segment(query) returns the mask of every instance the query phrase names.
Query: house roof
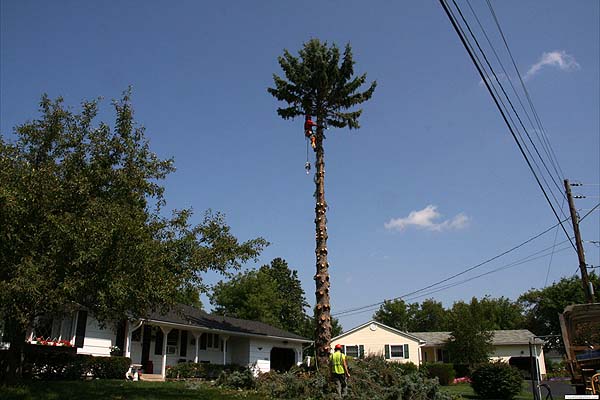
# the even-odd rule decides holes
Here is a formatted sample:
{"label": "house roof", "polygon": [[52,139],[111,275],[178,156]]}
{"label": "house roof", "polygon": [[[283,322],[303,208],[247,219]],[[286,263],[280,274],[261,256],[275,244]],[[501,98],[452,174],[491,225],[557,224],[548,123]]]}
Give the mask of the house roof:
{"label": "house roof", "polygon": [[254,321],[210,314],[196,308],[181,304],[172,308],[166,313],[155,312],[150,314],[145,320],[156,322],[160,322],[188,326],[192,328],[203,328],[210,331],[229,332],[233,334],[239,334],[247,336],[258,336],[282,338],[298,342],[310,342],[310,340],[290,332],[272,326],[261,322]]}
{"label": "house roof", "polygon": [[[534,338],[534,334],[528,330],[524,329],[520,330],[496,330],[492,331],[494,335],[491,343],[496,346],[499,345],[518,345],[529,344],[530,340]],[[412,332],[410,333],[426,341],[426,346],[432,346],[441,345],[450,338],[451,332]],[[535,338],[535,344],[544,344],[542,340]]]}
{"label": "house roof", "polygon": [[355,332],[369,325],[374,324],[389,330],[401,336],[411,339],[420,343],[424,343],[425,341],[419,337],[418,337],[413,334],[409,333],[393,328],[381,323],[374,320],[370,320],[372,321],[367,322],[348,331],[336,337],[331,339],[332,342],[338,340],[343,337]]}

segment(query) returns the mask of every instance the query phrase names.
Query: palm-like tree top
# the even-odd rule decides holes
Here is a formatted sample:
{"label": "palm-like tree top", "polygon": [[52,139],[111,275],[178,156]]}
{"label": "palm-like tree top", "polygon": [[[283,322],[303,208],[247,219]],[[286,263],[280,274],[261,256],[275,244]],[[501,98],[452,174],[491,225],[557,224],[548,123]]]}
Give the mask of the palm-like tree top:
{"label": "palm-like tree top", "polygon": [[376,87],[376,81],[372,82],[369,88],[363,92],[357,91],[366,81],[366,74],[354,77],[354,63],[351,48],[347,43],[342,57],[338,48],[334,43],[330,48],[326,42],[321,42],[317,39],[310,39],[299,52],[299,57],[294,56],[285,49],[283,55],[278,58],[279,63],[284,72],[286,80],[275,74],[273,76],[275,88],[268,88],[268,92],[281,101],[287,102],[289,106],[277,109],[277,113],[284,119],[288,119],[303,115],[316,115],[320,119],[319,124],[325,123],[334,127],[342,128],[347,126],[351,129],[359,127],[358,119],[362,112],[362,109],[345,112],[352,107],[370,99]]}

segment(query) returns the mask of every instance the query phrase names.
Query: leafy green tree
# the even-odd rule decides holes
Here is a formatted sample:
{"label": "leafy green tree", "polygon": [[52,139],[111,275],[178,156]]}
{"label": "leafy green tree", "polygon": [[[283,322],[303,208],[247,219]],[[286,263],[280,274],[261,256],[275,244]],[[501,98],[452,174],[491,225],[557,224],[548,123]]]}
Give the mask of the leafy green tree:
{"label": "leafy green tree", "polygon": [[505,297],[493,298],[486,296],[475,305],[480,308],[484,319],[488,325],[489,329],[496,330],[525,329],[525,320],[523,306],[520,302],[514,302]]}
{"label": "leafy green tree", "polygon": [[260,321],[302,335],[306,333],[305,329],[308,318],[305,310],[308,305],[296,270],[291,270],[286,261],[280,258],[276,258],[268,265],[264,265],[258,270],[252,270],[240,273],[227,281],[222,281],[216,284],[210,296],[211,302],[215,307],[214,312],[218,314]]}
{"label": "leafy green tree", "polygon": [[[561,335],[561,329],[558,315],[563,312],[565,307],[569,305],[586,303],[586,299],[579,276],[562,277],[560,281],[553,284],[542,289],[533,289],[521,295],[518,300],[521,302],[525,310],[526,325],[528,329],[537,335]],[[546,343],[547,347],[564,351],[561,338],[548,338]],[[592,283],[597,294],[600,290],[600,279],[597,274],[591,273],[588,278]]]}
{"label": "leafy green tree", "polygon": [[410,325],[409,331],[416,332],[426,332],[447,331],[449,328],[449,312],[443,307],[442,303],[431,299],[425,299],[414,313],[413,321]]}
{"label": "leafy green tree", "polygon": [[266,241],[260,238],[240,243],[231,233],[222,216],[208,211],[200,224],[194,226],[189,223],[191,210],[174,211],[170,217],[164,217],[164,189],[160,183],[173,169],[173,159],[162,160],[151,151],[143,128],[135,123],[129,92],[125,92],[120,100],[113,102],[116,117],[114,128],[105,123],[94,124],[99,101],[85,101],[79,114],[64,106],[61,97],[53,101],[44,95],[40,104],[41,117],[16,127],[14,140],[10,143],[0,135],[0,319],[5,321],[11,346],[9,352],[10,378],[19,376],[20,354],[26,330],[39,316],[62,314],[71,306],[86,307],[102,324],[128,317],[143,316],[150,310],[166,307],[176,300],[181,289],[187,287],[205,288],[201,276],[209,270],[225,273],[258,256]]}
{"label": "leafy green tree", "polygon": [[377,312],[373,315],[373,319],[387,326],[403,331],[413,331],[414,318],[418,308],[418,303],[406,304],[404,300],[400,299],[395,299],[393,300],[387,300],[382,304]]}
{"label": "leafy green tree", "polygon": [[489,322],[485,320],[478,300],[474,296],[469,304],[462,302],[455,302],[450,314],[450,322],[451,334],[449,339],[445,345],[451,362],[458,363],[468,364],[472,366],[478,363],[488,361],[489,356],[492,352],[493,348],[492,344],[493,334],[489,329]]}
{"label": "leafy green tree", "polygon": [[358,120],[363,110],[346,111],[370,99],[377,85],[374,81],[365,92],[357,92],[366,81],[366,74],[354,77],[354,61],[350,45],[347,45],[342,56],[336,45],[328,46],[327,42],[321,42],[317,39],[313,39],[304,44],[297,58],[284,49],[284,55],[277,58],[285,76],[285,80],[274,73],[273,77],[275,86],[267,91],[278,100],[285,102],[289,106],[277,109],[277,114],[286,119],[302,116],[316,116],[316,131],[313,136],[316,155],[315,195],[316,201],[315,213],[316,247],[316,338],[317,360],[322,365],[327,365],[329,356],[331,335],[331,314],[329,292],[330,282],[328,268],[328,261],[326,216],[327,204],[325,198],[324,130],[329,126],[340,128],[348,127],[352,129],[360,128]]}

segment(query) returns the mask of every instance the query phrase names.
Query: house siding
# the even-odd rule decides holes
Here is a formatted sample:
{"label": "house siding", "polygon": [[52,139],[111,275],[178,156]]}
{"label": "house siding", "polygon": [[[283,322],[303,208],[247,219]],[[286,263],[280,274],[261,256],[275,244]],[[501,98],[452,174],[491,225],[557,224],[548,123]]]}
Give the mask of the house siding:
{"label": "house siding", "polygon": [[390,359],[390,361],[403,362],[411,362],[419,366],[420,354],[420,346],[418,341],[409,337],[404,336],[384,326],[377,324],[374,331],[370,329],[370,325],[367,325],[355,331],[337,338],[332,341],[332,347],[338,344],[348,346],[359,345],[363,345],[365,356],[369,355],[384,356],[385,344],[398,345],[408,344],[409,352],[409,358],[404,358]]}
{"label": "house siding", "polygon": [[[506,345],[498,344],[493,346],[493,350],[489,360],[500,361],[508,363],[511,357],[529,357],[529,344],[524,344]],[[422,357],[421,358],[421,362],[441,362],[436,357],[437,349],[443,348],[439,345],[431,346],[424,345],[421,350]],[[543,346],[541,345],[535,345],[541,375],[545,377],[546,373]]]}
{"label": "house siding", "polygon": [[88,354],[96,356],[110,356],[110,347],[114,345],[116,338],[115,332],[108,325],[102,328],[96,319],[88,316],[86,322],[85,337],[82,348],[78,348],[77,353],[80,354]]}
{"label": "house siding", "polygon": [[295,363],[297,364],[301,362],[302,348],[301,344],[291,343],[284,343],[284,340],[278,340],[250,339],[249,365],[254,365],[261,372],[269,372],[270,368],[271,350],[276,347],[279,348],[288,348],[294,350],[295,354]]}
{"label": "house siding", "polygon": [[250,340],[246,338],[231,338],[228,342],[228,354],[230,355],[231,363],[239,365],[250,365]]}

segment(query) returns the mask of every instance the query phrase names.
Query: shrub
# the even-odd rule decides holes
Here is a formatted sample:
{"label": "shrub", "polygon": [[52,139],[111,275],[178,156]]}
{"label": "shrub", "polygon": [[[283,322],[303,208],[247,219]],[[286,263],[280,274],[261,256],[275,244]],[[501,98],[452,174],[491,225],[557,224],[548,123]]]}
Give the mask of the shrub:
{"label": "shrub", "polygon": [[235,365],[223,365],[203,363],[180,363],[167,369],[166,376],[171,379],[182,379],[197,378],[213,380],[218,379],[223,372],[243,371],[246,368]]}
{"label": "shrub", "polygon": [[[383,399],[440,400],[451,400],[451,395],[441,391],[437,380],[429,379],[417,372],[415,366],[387,361],[382,357],[367,357],[363,359],[354,359],[349,362],[349,366],[351,377],[349,381],[349,398],[358,400]],[[316,371],[303,368],[293,368],[288,372],[281,374],[274,372],[259,375],[256,381],[258,392],[270,398],[287,399],[328,399],[333,398],[334,387],[329,381],[329,370]]]}
{"label": "shrub", "polygon": [[92,376],[97,378],[114,379],[124,379],[126,373],[131,363],[131,359],[124,357],[94,357],[90,355],[77,354],[72,351],[56,351],[54,347],[39,346],[41,350],[26,351],[23,366],[23,378],[46,380],[75,380],[87,376]]}
{"label": "shrub", "polygon": [[471,369],[469,365],[467,364],[461,364],[455,363],[453,365],[455,372],[455,376],[458,377],[470,377],[471,375]]}
{"label": "shrub", "polygon": [[131,359],[126,357],[118,356],[111,357],[92,357],[90,360],[91,365],[90,372],[95,378],[106,379],[123,379],[131,364]]}
{"label": "shrub", "polygon": [[246,368],[242,370],[235,370],[229,371],[225,370],[220,373],[217,383],[220,386],[236,389],[253,389],[255,386],[255,381],[254,376],[249,368]]}
{"label": "shrub", "polygon": [[268,373],[260,374],[256,381],[257,391],[268,398],[287,399],[322,399],[327,398],[328,394],[332,392],[332,388],[329,384],[328,377],[317,371],[310,371],[294,368],[288,372],[280,373],[273,371]]}
{"label": "shrub", "polygon": [[471,385],[473,389],[480,397],[488,399],[498,399],[509,400],[513,398],[521,392],[523,380],[519,371],[507,364],[502,362],[491,363],[483,364],[474,370],[471,377],[472,382]]}
{"label": "shrub", "polygon": [[430,378],[438,378],[439,383],[444,386],[446,386],[452,383],[455,377],[455,372],[454,368],[452,364],[444,363],[429,363],[427,364],[423,364],[422,369],[426,376]]}

